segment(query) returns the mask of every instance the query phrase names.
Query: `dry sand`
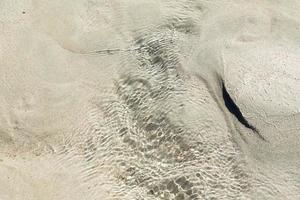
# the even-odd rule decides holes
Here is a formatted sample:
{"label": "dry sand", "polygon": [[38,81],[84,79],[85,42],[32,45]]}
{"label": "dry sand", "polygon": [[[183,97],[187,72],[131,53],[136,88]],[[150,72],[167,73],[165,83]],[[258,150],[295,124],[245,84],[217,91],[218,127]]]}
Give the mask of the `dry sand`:
{"label": "dry sand", "polygon": [[[0,200],[142,200],[259,199],[300,199],[300,66],[300,3],[296,0],[285,1],[269,0],[210,0],[41,0],[0,0]],[[241,123],[236,112],[231,113],[223,98],[222,80],[228,93],[241,112],[245,121]]]}

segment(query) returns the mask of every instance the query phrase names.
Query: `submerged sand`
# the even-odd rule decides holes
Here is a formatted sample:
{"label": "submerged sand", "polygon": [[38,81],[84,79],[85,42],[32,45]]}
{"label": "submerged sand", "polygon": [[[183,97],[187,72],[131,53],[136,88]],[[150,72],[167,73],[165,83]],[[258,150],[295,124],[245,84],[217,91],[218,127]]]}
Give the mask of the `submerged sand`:
{"label": "submerged sand", "polygon": [[[0,5],[0,193],[0,200],[94,200],[213,199],[300,199],[300,133],[300,46],[300,5],[298,1],[251,1],[153,0],[149,1],[137,0],[1,0]],[[265,140],[260,139],[256,132],[242,125],[224,104],[221,86],[223,80],[231,97],[249,123],[258,130]]]}

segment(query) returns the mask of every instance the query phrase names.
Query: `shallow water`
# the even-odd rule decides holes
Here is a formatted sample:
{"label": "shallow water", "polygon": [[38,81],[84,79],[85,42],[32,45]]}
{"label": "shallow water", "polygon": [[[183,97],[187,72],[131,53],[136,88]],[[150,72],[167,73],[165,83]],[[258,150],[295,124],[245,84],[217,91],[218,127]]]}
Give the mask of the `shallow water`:
{"label": "shallow water", "polygon": [[66,200],[70,199],[103,200],[135,200],[266,199],[300,199],[299,143],[300,115],[300,70],[297,66],[300,60],[299,43],[299,3],[292,1],[283,3],[276,1],[239,1],[153,0],[149,1],[119,0],[86,0],[82,1],[58,0],[47,1],[35,0],[2,0],[0,4],[0,163],[0,200]]}

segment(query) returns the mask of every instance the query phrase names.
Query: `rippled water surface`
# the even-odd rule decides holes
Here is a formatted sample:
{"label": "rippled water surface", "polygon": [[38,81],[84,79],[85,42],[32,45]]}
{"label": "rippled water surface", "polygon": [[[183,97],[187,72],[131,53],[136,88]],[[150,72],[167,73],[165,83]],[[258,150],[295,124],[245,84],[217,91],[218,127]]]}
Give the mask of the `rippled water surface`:
{"label": "rippled water surface", "polygon": [[298,66],[300,61],[300,17],[298,13],[300,6],[297,1],[282,2],[270,0],[257,1],[181,0],[51,0],[1,0],[0,6],[0,200],[169,200],[292,199],[300,199],[300,137],[300,71]]}

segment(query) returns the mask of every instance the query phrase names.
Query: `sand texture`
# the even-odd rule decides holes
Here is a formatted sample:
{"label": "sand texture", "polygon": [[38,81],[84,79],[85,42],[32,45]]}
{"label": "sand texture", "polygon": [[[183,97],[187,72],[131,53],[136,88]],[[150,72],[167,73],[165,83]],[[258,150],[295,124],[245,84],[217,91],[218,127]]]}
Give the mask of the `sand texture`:
{"label": "sand texture", "polygon": [[300,0],[281,1],[277,0],[0,0],[0,200],[252,200],[296,200],[300,198]]}

